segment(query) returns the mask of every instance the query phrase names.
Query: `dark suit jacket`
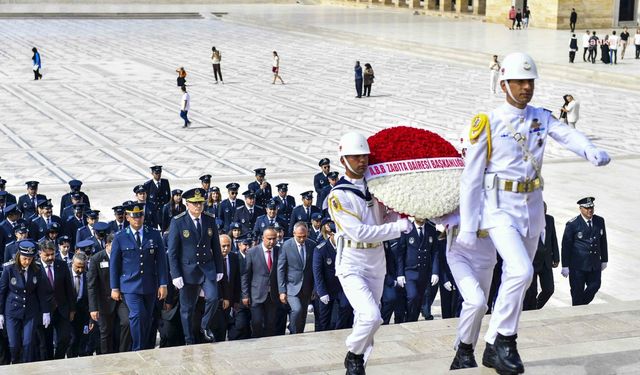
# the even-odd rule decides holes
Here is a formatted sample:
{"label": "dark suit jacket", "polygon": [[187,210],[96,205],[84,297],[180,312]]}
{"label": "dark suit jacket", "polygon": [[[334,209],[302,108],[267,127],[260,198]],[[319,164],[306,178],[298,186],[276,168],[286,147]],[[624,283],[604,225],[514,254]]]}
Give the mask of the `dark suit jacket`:
{"label": "dark suit jacket", "polygon": [[554,262],[559,264],[559,250],[554,218],[550,215],[545,215],[545,239],[544,244],[541,239],[538,242],[538,247],[533,262],[535,272],[541,272],[543,268],[551,269]]}
{"label": "dark suit jacket", "polygon": [[[88,324],[90,319],[89,312],[88,293],[86,272],[84,272],[81,277],[83,281],[83,286],[80,297],[79,299],[74,286],[73,290],[74,296],[73,300],[75,304],[76,315],[74,321],[78,326]],[[71,270],[70,275],[72,281],[72,285],[74,285],[74,274]]]}
{"label": "dark suit jacket", "polygon": [[313,278],[313,254],[316,244],[314,241],[308,239],[304,242],[305,252],[304,264],[299,253],[297,242],[292,238],[284,242],[279,255],[278,264],[278,285],[279,293],[285,293],[289,295],[310,297],[314,285]]}
{"label": "dark suit jacket", "polygon": [[[18,207],[21,211],[25,220],[29,220],[33,215],[37,215],[37,206],[34,206],[32,201],[30,197],[26,193],[18,198]],[[40,194],[36,194],[36,202],[47,199],[46,195]]]}
{"label": "dark suit jacket", "polygon": [[296,205],[295,198],[289,195],[286,196],[284,200],[278,195],[272,199],[278,204],[278,216],[280,217],[288,224],[290,220],[292,212]]}
{"label": "dark suit jacket", "polygon": [[330,295],[332,299],[336,298],[338,294],[342,289],[340,282],[335,273],[335,266],[336,250],[330,240],[326,240],[315,247],[313,257],[313,265],[314,283],[318,296]]}
{"label": "dark suit jacket", "polygon": [[[60,259],[54,259],[53,268],[54,284],[52,292],[53,292],[53,297],[50,306],[51,313],[57,309],[60,314],[67,319],[69,318],[69,313],[75,310],[75,293],[67,263]],[[39,264],[44,280],[49,283],[46,266],[42,264]]]}
{"label": "dark suit jacket", "polygon": [[396,262],[398,276],[405,276],[411,280],[417,280],[420,276],[425,277],[434,274],[439,274],[439,264],[436,252],[437,250],[437,242],[438,234],[434,227],[426,223],[423,226],[423,236],[421,242],[418,235],[418,231],[414,225],[411,231],[407,234],[402,234],[398,243],[397,258]]}
{"label": "dark suit jacket", "polygon": [[231,301],[231,303],[240,303],[241,287],[241,272],[239,256],[238,254],[230,252],[227,257],[229,261],[229,272],[227,272],[226,260],[223,257],[224,272],[223,297]]}
{"label": "dark suit jacket", "polygon": [[566,224],[562,242],[562,266],[587,271],[601,270],[601,263],[608,262],[608,248],[606,235],[605,222],[603,218],[593,214],[592,225],[592,229],[590,229],[584,219],[579,215]]}
{"label": "dark suit jacket", "polygon": [[[62,196],[60,206],[60,217],[65,218],[63,215],[64,209],[72,205],[71,196],[71,192],[69,192]],[[82,202],[86,204],[86,207],[91,207],[89,197],[83,192],[81,191],[79,192],[82,198]]]}
{"label": "dark suit jacket", "polygon": [[291,214],[288,231],[288,235],[292,237],[293,228],[296,223],[301,221],[307,223],[308,226],[311,226],[311,216],[315,213],[322,213],[321,209],[315,206],[311,205],[309,208],[309,214],[306,213],[306,210],[303,205],[299,205],[294,208]]}
{"label": "dark suit jacket", "polygon": [[229,226],[233,220],[236,210],[240,207],[246,205],[242,199],[235,199],[235,208],[232,208],[231,203],[229,199],[224,199],[220,204],[220,215],[216,218],[222,219],[224,231],[227,232],[229,231]]}
{"label": "dark suit jacket", "polygon": [[262,246],[262,242],[258,245],[248,250],[245,260],[245,268],[242,277],[242,298],[250,298],[252,306],[265,302],[268,296],[275,302],[279,301],[277,278],[278,258],[280,249],[276,246],[272,249],[272,268],[269,272]]}
{"label": "dark suit jacket", "polygon": [[154,203],[154,209],[159,210],[167,203],[171,200],[171,191],[169,182],[166,178],[161,178],[160,183],[160,190],[155,183],[155,180],[151,179],[147,181],[143,185],[147,193],[147,199]]}
{"label": "dark suit jacket", "polygon": [[251,214],[247,206],[243,204],[243,206],[237,208],[235,213],[233,217],[233,221],[240,223],[242,229],[242,233],[247,233],[253,231],[256,220],[259,216],[265,215],[265,211],[262,207],[255,205],[253,207],[253,213]]}
{"label": "dark suit jacket", "polygon": [[98,311],[102,314],[104,313],[109,314],[113,313],[116,303],[111,297],[109,257],[104,249],[93,255],[90,261],[91,267],[89,267],[87,274],[88,293],[89,311]]}

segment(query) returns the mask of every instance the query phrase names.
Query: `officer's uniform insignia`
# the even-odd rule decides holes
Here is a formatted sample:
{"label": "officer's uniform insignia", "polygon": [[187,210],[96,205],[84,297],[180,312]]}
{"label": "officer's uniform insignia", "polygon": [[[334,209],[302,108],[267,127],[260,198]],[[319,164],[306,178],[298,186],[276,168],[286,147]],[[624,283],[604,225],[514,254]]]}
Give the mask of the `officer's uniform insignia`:
{"label": "officer's uniform insignia", "polygon": [[298,215],[300,216],[297,216],[298,221],[299,220],[302,220],[302,216]]}
{"label": "officer's uniform insignia", "polygon": [[603,229],[600,230],[600,235],[603,235]]}
{"label": "officer's uniform insignia", "polygon": [[324,180],[320,179],[319,182],[320,184],[324,184]]}
{"label": "officer's uniform insignia", "polygon": [[150,248],[149,251],[149,252],[152,256],[155,252],[155,248]]}
{"label": "officer's uniform insignia", "polygon": [[213,236],[213,230],[212,228],[208,228],[208,231],[207,232],[209,236]]}
{"label": "officer's uniform insignia", "polygon": [[38,279],[37,278],[36,276],[33,276],[32,280],[33,282],[33,284],[37,284]]}
{"label": "officer's uniform insignia", "polygon": [[329,265],[333,264],[332,263],[332,259],[331,258],[327,258],[326,260],[326,264]]}
{"label": "officer's uniform insignia", "polygon": [[190,234],[189,230],[183,230],[183,232],[182,233],[184,238],[188,238],[190,235]]}
{"label": "officer's uniform insignia", "polygon": [[539,131],[541,124],[539,123],[537,118],[533,120],[530,127],[533,131]]}
{"label": "officer's uniform insignia", "polygon": [[12,277],[10,281],[12,285],[16,285],[17,283],[17,279],[14,277]]}
{"label": "officer's uniform insignia", "polygon": [[429,236],[429,243],[433,243],[433,237],[431,236]]}
{"label": "officer's uniform insignia", "polygon": [[525,61],[523,64],[523,69],[528,71],[531,70],[532,67],[531,66],[528,62]]}
{"label": "officer's uniform insignia", "polygon": [[415,243],[415,239],[412,237],[410,237],[408,243],[409,241],[409,244],[413,245]]}
{"label": "officer's uniform insignia", "polygon": [[241,219],[241,223],[245,224],[243,223],[245,223],[245,219],[243,219],[245,218]]}
{"label": "officer's uniform insignia", "polygon": [[582,232],[578,232],[577,235],[578,238],[581,239],[583,238],[583,234]]}

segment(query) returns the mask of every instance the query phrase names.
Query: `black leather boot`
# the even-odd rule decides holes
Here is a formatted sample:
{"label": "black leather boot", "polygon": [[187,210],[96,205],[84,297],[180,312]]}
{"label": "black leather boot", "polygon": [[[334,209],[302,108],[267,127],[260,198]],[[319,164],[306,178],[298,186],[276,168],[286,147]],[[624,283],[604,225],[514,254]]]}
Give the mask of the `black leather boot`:
{"label": "black leather boot", "polygon": [[499,374],[517,374],[524,373],[524,367],[518,352],[516,343],[517,335],[505,336],[498,334],[494,342],[494,347],[496,355],[495,358],[494,367]]}
{"label": "black leather boot", "polygon": [[467,368],[473,368],[478,367],[477,363],[474,356],[474,351],[472,345],[460,342],[455,356],[450,367],[450,370],[462,369]]}
{"label": "black leather boot", "polygon": [[346,370],[346,375],[365,375],[364,360],[364,354],[357,355],[349,351],[345,358],[344,363]]}
{"label": "black leather boot", "polygon": [[495,349],[493,345],[488,343],[486,343],[485,349],[483,354],[482,363],[485,367],[491,368],[495,368],[496,354]]}

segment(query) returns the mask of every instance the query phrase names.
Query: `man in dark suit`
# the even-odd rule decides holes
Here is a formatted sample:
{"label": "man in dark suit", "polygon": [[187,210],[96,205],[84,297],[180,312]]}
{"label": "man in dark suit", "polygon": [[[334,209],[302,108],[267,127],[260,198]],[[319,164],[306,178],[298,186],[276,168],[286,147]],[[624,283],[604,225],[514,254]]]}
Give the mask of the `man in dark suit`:
{"label": "man in dark suit", "polygon": [[[331,168],[330,164],[330,160],[327,158],[322,158],[318,164],[322,171],[318,173],[314,176],[314,186],[315,192],[319,195],[324,188],[329,184],[328,177]],[[321,207],[322,202],[318,200],[315,205],[319,208],[323,208]]]}
{"label": "man in dark suit", "polygon": [[154,166],[150,167],[152,176],[152,179],[146,181],[143,185],[147,193],[147,200],[151,202],[154,210],[153,214],[155,215],[155,223],[161,223],[161,211],[164,205],[171,201],[171,191],[169,181],[162,177],[162,166],[158,165]]}
{"label": "man in dark suit", "polygon": [[111,246],[112,250],[109,259],[109,278],[111,289],[111,298],[117,301],[124,300],[129,310],[129,322],[132,341],[132,350],[137,351],[149,348],[150,335],[154,334],[152,327],[152,320],[156,300],[165,300],[167,293],[167,286],[168,280],[164,242],[158,230],[144,225],[145,216],[143,203],[136,203],[127,207],[127,216],[130,226],[115,235]]}
{"label": "man in dark suit", "polygon": [[30,220],[32,216],[37,215],[37,205],[39,201],[48,199],[44,194],[38,194],[39,181],[29,181],[25,183],[27,186],[27,193],[19,197],[18,202],[18,206],[22,213],[25,220]]}
{"label": "man in dark suit", "polygon": [[244,305],[251,307],[251,317],[252,337],[256,338],[275,335],[278,315],[279,299],[277,280],[277,272],[279,252],[279,248],[275,246],[277,235],[275,229],[268,228],[263,231],[262,242],[249,250],[245,259],[245,266],[242,278],[242,301]]}
{"label": "man in dark suit", "polygon": [[[37,328],[37,332],[40,348],[40,360],[61,359],[65,357],[67,349],[69,346],[71,335],[71,322],[75,317],[76,300],[70,273],[67,263],[61,260],[55,258],[55,243],[51,241],[43,241],[40,245],[40,269],[44,275],[43,279],[48,281],[53,293],[53,297],[50,301],[51,324],[46,328],[40,324]],[[54,350],[54,331],[55,333],[55,353]]]}
{"label": "man in dark suit", "polygon": [[[544,205],[545,217],[545,228],[538,242],[537,250],[533,261],[534,275],[530,286],[526,293],[523,306],[523,310],[530,310],[541,309],[551,297],[554,292],[554,281],[552,269],[557,267],[560,261],[558,244],[555,227],[555,222],[553,216],[546,214],[547,210],[547,206],[545,201]],[[538,295],[538,277],[540,280],[541,291]]]}
{"label": "man in dark suit", "polygon": [[[83,202],[90,208],[90,202],[89,198],[85,193],[81,191],[82,182],[74,179],[69,181],[68,183],[70,187],[70,192],[66,193],[61,197],[60,210],[60,217],[65,218],[63,215],[63,212],[65,208],[79,202]],[[71,199],[74,194],[76,197],[76,203]]]}
{"label": "man in dark suit", "polygon": [[253,241],[251,236],[246,235],[241,238],[238,243],[238,250],[236,254],[236,258],[238,261],[238,269],[240,278],[240,282],[235,289],[238,294],[239,291],[239,303],[233,305],[233,316],[234,318],[228,334],[229,340],[235,340],[251,338],[251,314],[249,306],[245,306],[242,302],[242,275],[244,272],[246,265],[246,258]]}
{"label": "man in dark suit", "polygon": [[[125,302],[121,300],[117,301],[111,298],[110,274],[110,262],[111,246],[115,235],[111,233],[107,235],[105,242],[105,250],[98,252],[91,257],[91,265],[87,273],[87,282],[89,309],[92,320],[99,322],[100,334],[100,349],[101,354],[107,354],[117,352],[125,352],[131,350],[131,339],[129,321],[129,311]],[[119,350],[114,350],[114,331],[119,331]],[[117,317],[119,321],[119,329],[115,330],[115,323]]]}
{"label": "man in dark suit", "polygon": [[255,204],[256,200],[255,192],[248,190],[243,193],[245,200],[245,204],[237,208],[233,218],[234,222],[240,223],[242,231],[242,233],[247,233],[252,231],[256,222],[257,218],[265,214],[264,208]]}
{"label": "man in dark suit", "polygon": [[601,217],[594,214],[594,197],[586,197],[577,202],[580,208],[580,215],[569,221],[566,225],[562,241],[562,275],[569,278],[573,306],[590,304],[601,285],[601,272],[606,268],[608,260],[608,250],[605,225],[605,220]]}
{"label": "man in dark suit", "polygon": [[231,331],[230,329],[233,324],[233,313],[240,301],[240,295],[241,279],[240,266],[237,253],[231,253],[231,238],[225,234],[219,235],[221,252],[223,259],[224,283],[220,283],[218,290],[222,298],[214,315],[213,328],[214,337],[216,342],[225,341],[227,338],[227,333]]}
{"label": "man in dark suit", "polygon": [[228,193],[228,198],[222,201],[220,208],[220,215],[222,216],[217,218],[222,219],[224,231],[228,233],[230,224],[234,221],[233,219],[237,209],[245,204],[243,200],[237,198],[239,186],[239,184],[234,182],[226,185]]}
{"label": "man in dark suit", "polygon": [[317,207],[312,205],[313,197],[313,191],[307,191],[302,193],[301,192],[302,200],[302,204],[294,208],[291,214],[289,225],[288,236],[292,236],[294,226],[297,222],[302,221],[306,223],[309,227],[311,224],[311,218],[314,213],[321,213],[321,209]]}
{"label": "man in dark suit", "polygon": [[[224,277],[224,266],[215,219],[212,215],[203,211],[206,191],[200,188],[196,188],[184,192],[183,197],[187,203],[187,211],[174,217],[171,223],[167,240],[170,272],[173,278],[173,285],[180,290],[180,310],[186,345],[195,344],[198,330],[194,330],[194,324],[199,325],[200,332],[204,337],[205,341],[212,342],[214,338],[211,329],[214,314],[217,308],[219,299],[218,284]],[[200,322],[194,322],[193,317],[199,293],[202,288],[205,296],[205,306],[204,313]]]}
{"label": "man in dark suit", "polygon": [[287,226],[290,221],[291,213],[296,205],[295,197],[288,195],[288,183],[281,183],[276,186],[278,190],[278,195],[272,199],[278,206],[278,216],[285,222]]}
{"label": "man in dark suit", "polygon": [[95,321],[91,320],[89,312],[86,272],[88,258],[86,254],[82,252],[77,252],[73,257],[71,268],[71,278],[74,291],[75,316],[72,322],[71,341],[70,345],[67,351],[67,357],[72,358],[80,356],[87,356],[92,354],[89,348],[89,332],[95,329]]}
{"label": "man in dark suit", "polygon": [[252,235],[257,238],[261,238],[263,230],[268,227],[273,227],[277,222],[280,226],[284,226],[285,222],[278,216],[278,205],[273,199],[267,203],[266,207],[266,214],[259,216],[256,220],[253,228]]}
{"label": "man in dark suit", "polygon": [[272,192],[271,185],[265,180],[266,170],[265,168],[258,168],[254,170],[256,180],[252,182],[248,185],[248,190],[253,191],[255,195],[255,204],[261,207],[265,207],[268,202],[272,199]]}
{"label": "man in dark suit", "polygon": [[289,304],[291,310],[289,314],[289,330],[291,334],[299,333],[303,333],[306,321],[307,311],[311,296],[314,287],[312,261],[313,263],[313,252],[317,242],[308,239],[308,226],[303,222],[299,222],[294,225],[293,234],[293,238],[285,241],[280,251],[277,268],[278,272],[277,276],[280,302],[284,304]]}

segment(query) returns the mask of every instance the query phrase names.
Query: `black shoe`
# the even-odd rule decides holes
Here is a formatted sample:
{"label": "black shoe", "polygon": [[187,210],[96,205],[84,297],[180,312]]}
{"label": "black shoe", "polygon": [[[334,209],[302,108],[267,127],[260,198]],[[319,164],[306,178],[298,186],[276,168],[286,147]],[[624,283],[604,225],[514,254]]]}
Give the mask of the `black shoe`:
{"label": "black shoe", "polygon": [[474,352],[473,348],[471,344],[459,343],[457,351],[455,356],[450,367],[450,370],[462,369],[467,368],[473,368],[478,367],[477,363],[474,356]]}
{"label": "black shoe", "polygon": [[482,362],[483,366],[490,368],[495,368],[496,356],[494,345],[487,343],[486,344],[485,349],[483,355]]}
{"label": "black shoe", "polygon": [[207,343],[211,343],[215,341],[213,333],[209,329],[203,330],[201,328],[201,334],[203,341]]}
{"label": "black shoe", "polygon": [[499,374],[517,374],[524,373],[524,366],[517,350],[517,346],[516,341],[517,335],[505,336],[498,334],[494,343],[495,354],[496,352],[494,367]]}
{"label": "black shoe", "polygon": [[430,320],[434,320],[434,316],[432,315],[427,315],[429,316],[425,316],[425,320],[430,321]]}
{"label": "black shoe", "polygon": [[344,365],[346,369],[346,375],[365,375],[364,360],[364,354],[357,355],[349,351],[346,356],[344,361]]}

